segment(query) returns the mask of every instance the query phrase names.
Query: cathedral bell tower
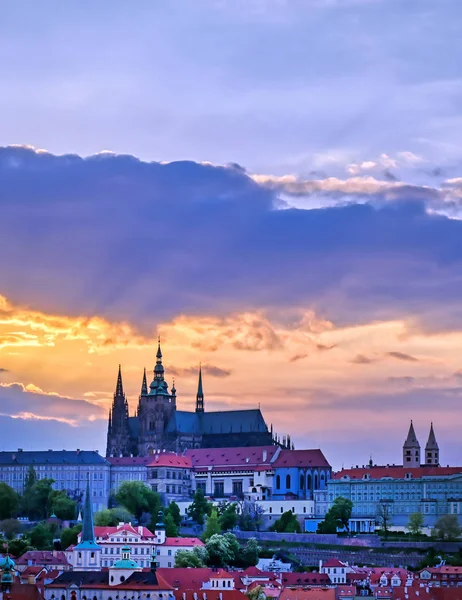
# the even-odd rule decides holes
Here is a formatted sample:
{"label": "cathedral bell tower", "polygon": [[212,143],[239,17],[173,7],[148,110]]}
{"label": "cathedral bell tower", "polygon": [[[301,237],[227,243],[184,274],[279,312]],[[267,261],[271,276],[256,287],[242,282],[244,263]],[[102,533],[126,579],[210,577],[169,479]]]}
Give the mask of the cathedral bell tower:
{"label": "cathedral bell tower", "polygon": [[117,378],[116,388],[113,399],[112,407],[109,414],[107,441],[107,447],[106,456],[128,456],[130,453],[130,446],[129,413],[128,402],[124,392],[122,378],[121,366],[119,365],[118,377]]}
{"label": "cathedral bell tower", "polygon": [[162,361],[162,353],[159,337],[156,358],[156,363],[153,372],[153,379],[148,388],[145,375],[143,378],[141,394],[139,399],[138,412],[139,430],[138,455],[145,456],[152,454],[156,450],[168,449],[167,428],[169,422],[176,410],[176,391],[173,385],[171,393],[169,392],[167,383],[164,376],[164,367]]}
{"label": "cathedral bell tower", "polygon": [[410,425],[410,426],[407,438],[403,446],[403,466],[413,468],[420,467],[420,445],[417,439],[414,429],[412,419]]}
{"label": "cathedral bell tower", "polygon": [[433,427],[433,422],[431,425],[428,440],[425,449],[425,464],[428,466],[439,466],[439,447],[436,440]]}

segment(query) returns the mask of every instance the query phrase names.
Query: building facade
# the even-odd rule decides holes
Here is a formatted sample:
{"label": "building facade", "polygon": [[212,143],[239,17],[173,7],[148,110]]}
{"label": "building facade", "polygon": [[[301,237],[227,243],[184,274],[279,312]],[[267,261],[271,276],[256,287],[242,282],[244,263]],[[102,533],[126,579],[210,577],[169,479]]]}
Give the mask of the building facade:
{"label": "building facade", "polygon": [[[129,416],[129,405],[123,389],[122,374],[120,365],[112,407],[109,413],[106,456],[149,456],[155,452],[164,450],[182,452],[188,448],[213,447],[227,447],[277,444],[277,439],[269,430],[259,409],[212,412],[205,411],[202,373],[200,369],[196,402],[196,410],[192,412],[178,410],[176,389],[174,383],[170,390],[166,380],[162,360],[162,353],[159,341],[152,381],[148,387],[145,369],[142,379],[141,389],[135,416]],[[288,438],[285,443],[289,447]]]}
{"label": "building facade", "polygon": [[24,451],[20,449],[15,452],[0,452],[0,479],[14,489],[18,494],[23,494],[26,479],[31,466],[33,467],[37,480],[48,478],[54,479],[53,488],[64,491],[73,499],[80,503],[83,499],[88,477],[91,481],[92,497],[92,509],[96,511],[107,508],[110,490],[110,463],[96,451],[86,451],[82,450],[70,451],[66,450],[58,451],[53,450],[43,451]]}

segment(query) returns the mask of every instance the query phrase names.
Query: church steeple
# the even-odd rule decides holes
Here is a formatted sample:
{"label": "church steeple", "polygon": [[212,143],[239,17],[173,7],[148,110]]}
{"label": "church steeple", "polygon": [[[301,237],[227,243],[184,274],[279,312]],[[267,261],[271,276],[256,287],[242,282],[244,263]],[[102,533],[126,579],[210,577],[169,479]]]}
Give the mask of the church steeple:
{"label": "church steeple", "polygon": [[410,468],[420,467],[420,445],[417,439],[414,429],[412,419],[411,421],[409,431],[405,442],[403,446],[403,466],[412,467]]}
{"label": "church steeple", "polygon": [[121,366],[119,363],[119,367],[117,381],[116,387],[115,396],[120,397],[124,397],[123,385],[122,380]]}
{"label": "church steeple", "polygon": [[146,368],[144,368],[142,383],[141,390],[141,396],[145,396],[148,394],[147,381],[146,372]]}
{"label": "church steeple", "polygon": [[91,498],[90,484],[89,473],[88,476],[86,490],[85,499],[83,520],[82,529],[82,533],[81,542],[86,542],[95,543],[94,534],[93,517],[92,513]]}
{"label": "church steeple", "polygon": [[92,499],[90,487],[90,474],[88,474],[85,497],[84,508],[81,537],[80,542],[75,546],[73,554],[74,560],[73,569],[76,571],[99,571],[101,568],[101,554],[102,550],[95,540],[92,509]]}
{"label": "church steeple", "polygon": [[425,464],[431,466],[439,466],[439,447],[437,443],[435,433],[434,435],[433,422],[431,425],[428,440],[426,444],[425,451]]}
{"label": "church steeple", "polygon": [[162,353],[160,343],[160,335],[158,338],[158,349],[156,355],[156,364],[154,370],[154,379],[158,381],[163,381],[164,379],[164,368],[162,362]]}
{"label": "church steeple", "polygon": [[204,396],[203,392],[202,375],[201,364],[199,370],[198,388],[196,396],[196,413],[203,413],[204,411]]}

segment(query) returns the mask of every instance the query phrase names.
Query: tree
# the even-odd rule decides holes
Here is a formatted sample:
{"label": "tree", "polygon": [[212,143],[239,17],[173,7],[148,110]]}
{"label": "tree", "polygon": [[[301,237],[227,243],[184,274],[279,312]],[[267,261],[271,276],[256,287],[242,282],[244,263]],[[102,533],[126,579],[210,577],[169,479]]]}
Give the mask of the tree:
{"label": "tree", "polygon": [[408,529],[412,535],[417,536],[421,534],[422,529],[424,525],[424,518],[423,514],[419,512],[416,512],[411,514],[409,518]]}
{"label": "tree", "polygon": [[200,525],[204,525],[205,517],[211,513],[211,505],[206,499],[201,489],[199,487],[194,494],[193,501],[188,509],[188,513],[195,522]]}
{"label": "tree", "polygon": [[207,518],[205,529],[203,536],[203,540],[206,541],[215,534],[221,533],[221,529],[218,517],[217,510],[213,509],[211,513]]}
{"label": "tree", "polygon": [[351,517],[353,505],[353,502],[349,499],[340,496],[335,498],[334,502],[329,510],[332,511],[333,516],[337,519],[340,529],[344,528],[349,532],[349,521]]}
{"label": "tree", "polygon": [[25,478],[24,487],[25,492],[31,491],[30,490],[37,480],[36,473],[34,468],[31,464],[28,469],[28,471]]}
{"label": "tree", "polygon": [[392,517],[392,507],[390,502],[385,501],[381,501],[378,505],[377,510],[377,520],[381,529],[383,529],[384,534],[386,540],[388,536],[389,527],[391,523]]}
{"label": "tree", "polygon": [[232,530],[236,526],[238,518],[237,511],[237,507],[236,503],[230,503],[232,504],[227,504],[220,514],[219,519],[220,526],[223,531]]}
{"label": "tree", "polygon": [[136,520],[139,521],[144,513],[151,513],[152,517],[157,517],[157,513],[160,506],[160,498],[158,494],[150,489],[147,485],[140,481],[125,481],[119,488],[116,494],[116,499],[118,503],[135,516]]}
{"label": "tree", "polygon": [[0,482],[0,520],[10,519],[16,514],[19,504],[19,497],[17,493],[9,486],[5,482]]}
{"label": "tree", "polygon": [[0,528],[8,541],[14,539],[21,529],[21,525],[19,521],[15,519],[10,518],[10,519],[3,520],[0,524]]}
{"label": "tree", "polygon": [[177,503],[173,501],[172,501],[169,505],[166,511],[166,514],[170,514],[172,517],[177,527],[180,527],[182,520],[180,509]]}
{"label": "tree", "polygon": [[228,541],[224,535],[214,534],[206,541],[206,548],[208,556],[208,565],[215,567],[223,567],[230,564],[233,561],[234,557],[233,553]]}
{"label": "tree", "polygon": [[172,515],[169,513],[167,513],[164,519],[165,528],[167,537],[178,537],[178,528],[174,520]]}
{"label": "tree", "polygon": [[205,567],[205,562],[202,555],[197,551],[199,547],[195,547],[192,551],[182,550],[178,552],[175,557],[175,568],[183,568],[187,567],[196,568]]}
{"label": "tree", "polygon": [[78,534],[82,531],[82,526],[79,524],[71,528],[66,528],[62,530],[60,538],[61,546],[62,550],[66,550],[69,546],[77,544],[78,538]]}
{"label": "tree", "polygon": [[95,525],[108,527],[109,526],[117,526],[121,522],[128,523],[135,519],[132,514],[122,507],[115,507],[117,508],[107,509],[97,512],[94,517],[94,521]]}
{"label": "tree", "polygon": [[30,531],[28,535],[31,545],[38,550],[48,549],[52,546],[53,538],[53,534],[51,528],[43,523],[39,523]]}
{"label": "tree", "polygon": [[242,558],[243,566],[247,567],[248,566],[256,566],[259,560],[259,554],[261,550],[260,546],[255,538],[250,538],[247,542],[243,550],[242,554]]}
{"label": "tree", "polygon": [[27,551],[31,549],[29,542],[27,538],[23,537],[24,538],[19,538],[11,540],[8,545],[8,550],[13,556],[18,557],[23,555]]}
{"label": "tree", "polygon": [[267,598],[266,594],[265,594],[261,585],[257,585],[256,587],[251,590],[250,590],[245,594],[249,600],[266,600]]}
{"label": "tree", "polygon": [[[42,479],[36,481],[25,489],[22,499],[21,506],[21,511],[25,514],[32,520],[42,520],[47,519],[49,507],[49,500],[52,489],[53,479]],[[32,474],[30,478],[32,481]]]}
{"label": "tree", "polygon": [[345,529],[349,532],[349,521],[351,516],[353,505],[352,501],[346,498],[340,496],[336,498],[327,512],[323,521],[319,523],[317,532],[321,534],[336,534],[338,529]]}
{"label": "tree", "polygon": [[294,513],[290,510],[283,513],[279,519],[275,522],[271,528],[272,531],[288,533],[300,533],[301,530],[300,525]]}
{"label": "tree", "polygon": [[435,537],[441,540],[447,540],[451,541],[457,539],[461,534],[461,528],[458,522],[457,515],[453,514],[447,514],[440,517],[435,524],[432,534]]}
{"label": "tree", "polygon": [[52,490],[49,498],[50,510],[51,514],[55,514],[59,519],[64,520],[72,520],[76,518],[77,506],[76,502],[67,496],[67,494],[63,491]]}
{"label": "tree", "polygon": [[239,519],[239,526],[242,530],[247,531],[259,531],[260,526],[265,512],[264,508],[253,500],[247,500],[241,503],[241,513]]}
{"label": "tree", "polygon": [[242,552],[241,547],[235,535],[230,532],[226,532],[223,536],[229,546],[230,552],[232,556],[230,564],[235,565],[242,562],[242,556],[241,558]]}

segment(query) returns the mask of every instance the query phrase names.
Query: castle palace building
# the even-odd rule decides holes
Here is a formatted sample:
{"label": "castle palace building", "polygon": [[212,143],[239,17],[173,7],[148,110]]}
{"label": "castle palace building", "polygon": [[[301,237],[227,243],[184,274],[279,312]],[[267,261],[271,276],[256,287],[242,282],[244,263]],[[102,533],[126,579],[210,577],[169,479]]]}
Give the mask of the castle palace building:
{"label": "castle palace building", "polygon": [[190,412],[177,409],[176,389],[174,383],[170,391],[164,376],[161,347],[159,342],[152,382],[147,386],[146,369],[144,372],[136,415],[130,417],[128,403],[123,389],[122,374],[120,365],[112,407],[109,414],[106,456],[147,456],[161,450],[181,452],[189,448],[205,448],[280,445],[291,447],[289,439],[284,438],[284,444],[280,444],[269,430],[259,409],[205,412],[201,369],[200,368],[195,412]]}

